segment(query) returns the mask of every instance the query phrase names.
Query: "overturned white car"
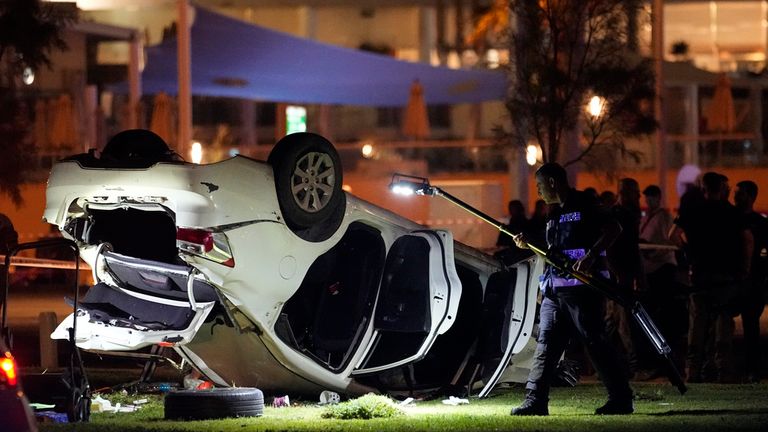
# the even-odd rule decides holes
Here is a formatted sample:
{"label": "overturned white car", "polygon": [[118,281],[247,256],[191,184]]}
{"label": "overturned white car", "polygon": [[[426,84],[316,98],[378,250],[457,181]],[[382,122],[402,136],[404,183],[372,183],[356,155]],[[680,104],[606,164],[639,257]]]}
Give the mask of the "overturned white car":
{"label": "overturned white car", "polygon": [[[368,392],[429,391],[452,385],[479,389],[484,396],[504,374],[504,380],[525,381],[535,343],[532,338],[541,261],[533,257],[507,269],[494,258],[454,241],[449,231],[429,229],[341,191],[342,173],[338,155],[328,140],[310,133],[291,134],[278,142],[266,163],[240,156],[205,166],[180,161],[156,135],[140,129],[116,134],[98,158],[93,152],[68,158],[54,165],[48,184],[45,220],[58,226],[64,236],[76,241],[97,282],[79,303],[76,342],[83,349],[126,352],[157,344],[172,347],[210,380],[221,386],[256,386],[267,392],[314,393],[325,388],[349,394]],[[69,316],[52,336],[65,339],[75,317]]]}

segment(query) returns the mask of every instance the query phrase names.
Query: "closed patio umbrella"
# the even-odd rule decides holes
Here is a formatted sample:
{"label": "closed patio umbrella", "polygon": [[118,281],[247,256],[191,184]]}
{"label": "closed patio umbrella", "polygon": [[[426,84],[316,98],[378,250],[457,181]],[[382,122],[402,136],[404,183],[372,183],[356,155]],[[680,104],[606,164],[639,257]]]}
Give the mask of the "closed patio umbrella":
{"label": "closed patio umbrella", "polygon": [[706,113],[707,126],[707,130],[711,132],[728,133],[734,131],[736,123],[736,117],[733,98],[731,91],[731,83],[729,78],[722,72],[718,77],[713,97]]}
{"label": "closed patio umbrella", "polygon": [[169,95],[163,92],[160,92],[155,95],[153,103],[152,114],[150,125],[150,130],[160,136],[166,143],[171,144],[174,142],[174,131],[173,112],[172,101]]}
{"label": "closed patio umbrella", "polygon": [[52,111],[52,117],[50,128],[49,140],[52,147],[59,148],[73,148],[77,143],[79,138],[78,127],[78,121],[71,97],[67,94],[62,94],[54,103]]}
{"label": "closed patio umbrella", "polygon": [[424,97],[423,88],[417,79],[411,85],[409,99],[405,109],[402,127],[402,133],[407,137],[415,139],[424,139],[429,137],[430,133],[430,128],[426,105]]}
{"label": "closed patio umbrella", "polygon": [[48,146],[48,136],[49,132],[48,123],[48,108],[45,99],[38,99],[35,104],[34,139],[35,147],[39,149],[46,149]]}

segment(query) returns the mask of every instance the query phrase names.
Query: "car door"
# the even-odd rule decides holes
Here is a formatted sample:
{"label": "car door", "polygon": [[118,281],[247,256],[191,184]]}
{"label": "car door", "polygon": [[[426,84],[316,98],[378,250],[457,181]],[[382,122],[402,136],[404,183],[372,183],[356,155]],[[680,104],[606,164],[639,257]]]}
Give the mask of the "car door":
{"label": "car door", "polygon": [[218,292],[195,269],[185,266],[138,259],[110,252],[104,252],[99,258],[97,282],[78,303],[77,318],[72,314],[65,318],[51,335],[52,339],[69,339],[69,328],[76,328],[75,337],[76,344],[83,349],[114,351],[133,350],[156,344],[171,346],[183,345],[191,341],[218,300]]}
{"label": "car door", "polygon": [[445,333],[451,326],[456,318],[462,287],[456,271],[453,253],[453,236],[448,230],[417,230],[396,239],[388,251],[373,317],[374,334],[365,354],[352,375],[369,374],[402,366],[423,359],[439,334]]}
{"label": "car door", "polygon": [[[514,360],[514,355],[520,353],[531,338],[535,318],[538,293],[538,280],[543,270],[543,260],[534,256],[502,271],[496,272],[489,277],[486,287],[483,302],[483,327],[480,332],[479,341],[479,377],[483,384],[478,396],[483,397],[487,396],[499,380],[505,370]],[[529,368],[531,365],[516,365]]]}

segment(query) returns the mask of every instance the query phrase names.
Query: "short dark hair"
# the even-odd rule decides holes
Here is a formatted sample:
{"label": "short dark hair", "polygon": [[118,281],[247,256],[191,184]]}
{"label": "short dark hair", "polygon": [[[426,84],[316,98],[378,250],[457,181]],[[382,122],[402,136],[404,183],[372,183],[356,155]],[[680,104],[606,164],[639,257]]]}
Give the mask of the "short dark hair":
{"label": "short dark hair", "polygon": [[624,177],[626,178],[622,178],[619,182],[620,188],[622,190],[634,190],[638,192],[639,192],[639,184],[636,179],[629,177]]}
{"label": "short dark hair", "polygon": [[720,191],[724,180],[723,179],[724,176],[718,173],[714,172],[706,172],[702,177],[702,186],[705,191],[711,193]]}
{"label": "short dark hair", "polygon": [[643,195],[649,196],[660,197],[662,192],[659,186],[655,185],[648,185],[643,191]]}
{"label": "short dark hair", "polygon": [[549,162],[542,165],[536,172],[536,176],[540,176],[554,179],[557,183],[562,184],[568,184],[567,174],[564,168],[560,165],[553,162]]}
{"label": "short dark hair", "polygon": [[515,199],[508,202],[508,209],[512,209],[513,208],[524,214],[525,213],[525,209],[523,204],[521,200],[517,199]]}
{"label": "short dark hair", "polygon": [[756,183],[752,181],[748,180],[744,180],[737,183],[737,187],[748,195],[752,199],[756,199],[758,194],[758,187]]}

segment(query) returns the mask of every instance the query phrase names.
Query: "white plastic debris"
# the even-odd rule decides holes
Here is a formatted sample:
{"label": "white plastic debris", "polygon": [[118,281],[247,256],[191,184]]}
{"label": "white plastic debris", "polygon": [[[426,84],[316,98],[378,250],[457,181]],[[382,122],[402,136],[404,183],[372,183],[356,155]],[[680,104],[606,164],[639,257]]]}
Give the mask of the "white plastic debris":
{"label": "white plastic debris", "polygon": [[469,400],[464,398],[458,398],[450,395],[449,399],[445,399],[441,402],[446,405],[453,405],[453,406],[465,404],[469,404]]}
{"label": "white plastic debris", "polygon": [[290,407],[290,399],[288,395],[284,395],[286,396],[278,396],[274,397],[273,402],[273,407],[278,408],[286,407]]}
{"label": "white plastic debris", "polygon": [[319,399],[319,404],[321,405],[338,404],[340,401],[340,397],[338,393],[326,390],[321,393]]}
{"label": "white plastic debris", "polygon": [[116,406],[117,410],[116,412],[122,413],[126,413],[133,412],[137,411],[139,407],[138,407],[134,405],[130,405],[118,406],[121,404],[117,404]]}
{"label": "white plastic debris", "polygon": [[413,403],[415,398],[409,397],[399,402],[399,405],[402,406],[411,406],[416,405]]}
{"label": "white plastic debris", "polygon": [[183,382],[184,389],[191,390],[196,389],[205,382],[197,377],[200,375],[194,376],[197,374],[190,373],[184,377]]}
{"label": "white plastic debris", "polygon": [[113,412],[114,409],[110,401],[101,397],[102,396],[97,394],[91,400],[91,412],[95,413],[102,412]]}
{"label": "white plastic debris", "polygon": [[148,403],[148,399],[142,399],[133,401],[133,404],[122,405],[121,403],[112,404],[108,399],[103,398],[100,394],[96,394],[91,400],[91,413],[124,413],[137,411],[140,407],[139,405]]}

